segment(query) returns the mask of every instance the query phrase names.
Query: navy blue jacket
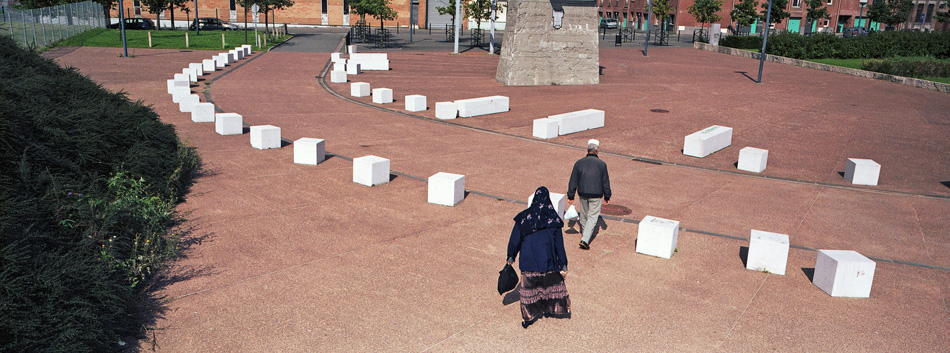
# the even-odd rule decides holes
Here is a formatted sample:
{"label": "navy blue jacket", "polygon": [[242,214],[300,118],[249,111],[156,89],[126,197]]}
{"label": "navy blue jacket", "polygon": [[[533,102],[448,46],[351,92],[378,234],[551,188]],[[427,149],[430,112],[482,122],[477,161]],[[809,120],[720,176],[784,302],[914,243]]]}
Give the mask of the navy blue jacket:
{"label": "navy blue jacket", "polygon": [[521,257],[519,261],[519,267],[521,271],[538,272],[567,271],[567,260],[561,228],[548,228],[542,229],[528,235],[523,236],[521,230],[516,224],[512,230],[507,249],[508,261],[513,262],[520,251]]}

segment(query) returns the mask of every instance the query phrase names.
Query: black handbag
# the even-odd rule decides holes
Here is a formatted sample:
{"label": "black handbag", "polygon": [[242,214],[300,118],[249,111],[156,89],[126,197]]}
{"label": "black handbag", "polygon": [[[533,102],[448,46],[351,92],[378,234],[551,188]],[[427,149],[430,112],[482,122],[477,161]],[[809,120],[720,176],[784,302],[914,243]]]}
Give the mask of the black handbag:
{"label": "black handbag", "polygon": [[504,268],[499,272],[498,285],[498,291],[500,295],[512,290],[516,287],[519,281],[517,273],[514,269],[510,264],[506,264]]}

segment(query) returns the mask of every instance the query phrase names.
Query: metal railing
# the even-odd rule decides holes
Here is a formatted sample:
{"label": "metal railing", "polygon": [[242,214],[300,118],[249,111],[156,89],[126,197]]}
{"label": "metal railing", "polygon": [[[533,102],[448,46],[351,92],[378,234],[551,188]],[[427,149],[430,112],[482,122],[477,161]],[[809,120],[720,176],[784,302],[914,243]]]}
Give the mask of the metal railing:
{"label": "metal railing", "polygon": [[49,7],[23,10],[6,7],[2,7],[2,23],[0,23],[0,35],[9,35],[20,45],[27,48],[41,48],[91,29],[106,27],[102,5],[91,1],[76,3],[66,4]]}

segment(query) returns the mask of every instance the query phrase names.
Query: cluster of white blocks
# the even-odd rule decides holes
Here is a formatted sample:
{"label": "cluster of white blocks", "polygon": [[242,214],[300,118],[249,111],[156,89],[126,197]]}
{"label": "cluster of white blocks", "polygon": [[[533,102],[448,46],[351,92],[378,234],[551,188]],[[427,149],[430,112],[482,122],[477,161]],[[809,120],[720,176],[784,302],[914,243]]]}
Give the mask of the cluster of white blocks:
{"label": "cluster of white blocks", "polygon": [[732,128],[716,125],[707,128],[689,135],[685,137],[683,153],[689,156],[702,158],[731,145],[732,132]]}
{"label": "cluster of white blocks", "polygon": [[605,120],[605,112],[597,109],[587,109],[585,110],[554,115],[545,118],[535,119],[533,122],[533,136],[541,138],[548,139],[567,134],[603,127]]}
{"label": "cluster of white blocks", "polygon": [[458,111],[458,117],[470,117],[491,114],[500,113],[509,111],[509,98],[504,96],[491,96],[485,97],[457,100],[454,102]]}
{"label": "cluster of white blocks", "polygon": [[636,243],[636,252],[644,254],[669,259],[676,250],[679,228],[679,221],[672,220],[651,216],[645,216],[641,221],[639,225]]}
{"label": "cluster of white blocks", "polygon": [[448,206],[454,206],[464,199],[465,186],[464,185],[464,175],[440,172],[433,175],[428,178],[428,202],[430,203]]}

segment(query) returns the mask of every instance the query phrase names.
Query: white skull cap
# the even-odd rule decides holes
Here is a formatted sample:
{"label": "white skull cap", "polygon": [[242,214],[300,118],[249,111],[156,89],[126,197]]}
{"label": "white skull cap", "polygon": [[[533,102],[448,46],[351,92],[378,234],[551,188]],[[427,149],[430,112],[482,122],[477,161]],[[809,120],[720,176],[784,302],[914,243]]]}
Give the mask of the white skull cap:
{"label": "white skull cap", "polygon": [[600,142],[598,140],[594,139],[590,139],[588,142],[588,145],[594,144],[593,145],[599,146]]}

